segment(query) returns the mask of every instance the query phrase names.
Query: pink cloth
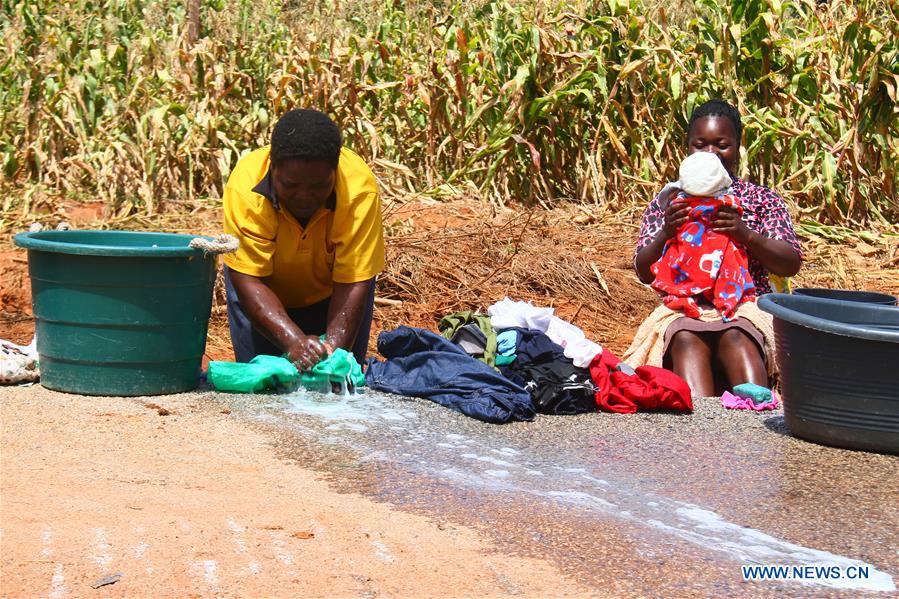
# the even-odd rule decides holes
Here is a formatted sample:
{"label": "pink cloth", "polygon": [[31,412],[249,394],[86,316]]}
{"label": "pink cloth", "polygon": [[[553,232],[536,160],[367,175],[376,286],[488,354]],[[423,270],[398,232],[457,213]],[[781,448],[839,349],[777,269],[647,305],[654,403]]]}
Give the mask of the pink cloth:
{"label": "pink cloth", "polygon": [[772,401],[757,404],[750,399],[737,396],[726,390],[721,397],[722,406],[728,409],[737,409],[758,411],[773,410],[778,408],[779,404],[779,399],[777,393],[772,390]]}

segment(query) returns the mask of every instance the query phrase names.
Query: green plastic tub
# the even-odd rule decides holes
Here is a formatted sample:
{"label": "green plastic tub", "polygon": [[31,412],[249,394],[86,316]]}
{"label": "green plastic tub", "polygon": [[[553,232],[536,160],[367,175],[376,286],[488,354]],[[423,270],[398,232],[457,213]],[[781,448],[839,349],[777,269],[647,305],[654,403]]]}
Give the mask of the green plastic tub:
{"label": "green plastic tub", "polygon": [[53,390],[82,394],[131,396],[168,394],[194,389],[198,384],[216,273],[216,256],[187,246],[195,236],[145,232],[80,230],[76,231],[44,231],[15,235],[14,244],[27,249],[42,385]]}

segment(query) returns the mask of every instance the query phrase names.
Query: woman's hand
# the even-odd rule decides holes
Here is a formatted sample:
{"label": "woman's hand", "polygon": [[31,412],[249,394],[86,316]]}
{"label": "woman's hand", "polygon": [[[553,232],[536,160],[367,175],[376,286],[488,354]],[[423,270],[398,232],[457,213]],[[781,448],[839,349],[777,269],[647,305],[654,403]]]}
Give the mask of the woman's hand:
{"label": "woman's hand", "polygon": [[783,240],[770,238],[752,231],[742,220],[739,212],[735,207],[726,205],[719,208],[711,220],[712,227],[715,231],[728,235],[731,239],[740,244],[771,273],[784,277],[794,276],[799,270],[801,266],[801,256],[789,243]]}
{"label": "woman's hand", "polygon": [[690,208],[686,203],[675,199],[667,207],[665,211],[665,218],[662,230],[664,241],[674,237],[681,226],[685,224],[689,218]]}
{"label": "woman's hand", "polygon": [[743,221],[740,212],[736,207],[728,205],[722,205],[716,211],[711,220],[711,224],[714,231],[728,235],[733,240],[745,246],[749,245],[751,236],[754,234]]}
{"label": "woman's hand", "polygon": [[316,364],[323,359],[327,358],[333,351],[329,344],[320,342],[318,336],[312,335],[300,335],[296,340],[287,347],[287,357],[301,371],[309,370]]}

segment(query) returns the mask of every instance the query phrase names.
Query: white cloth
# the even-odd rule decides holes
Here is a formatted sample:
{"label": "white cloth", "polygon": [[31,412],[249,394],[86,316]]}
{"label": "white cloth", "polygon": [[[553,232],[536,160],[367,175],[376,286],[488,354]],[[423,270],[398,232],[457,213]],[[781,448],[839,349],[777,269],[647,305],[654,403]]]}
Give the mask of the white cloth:
{"label": "white cloth", "polygon": [[697,152],[690,155],[681,163],[679,171],[680,180],[667,183],[660,192],[658,196],[659,204],[662,209],[666,209],[671,197],[682,191],[692,196],[707,197],[713,197],[723,192],[732,185],[733,181],[720,161],[715,155],[709,152]]}
{"label": "white cloth", "polygon": [[710,197],[731,186],[733,182],[717,155],[710,152],[703,152],[699,151],[689,155],[682,162],[679,169],[679,187],[690,196]]}
{"label": "white cloth", "polygon": [[540,308],[522,301],[514,301],[507,297],[487,308],[487,311],[491,318],[491,323],[494,329],[501,330],[516,327],[538,330],[545,333],[554,315],[554,310],[550,308]]}
{"label": "white cloth", "polygon": [[6,340],[0,339],[0,384],[31,382],[37,381],[39,377],[38,362],[38,356],[36,348],[36,337],[28,346],[21,346]]}
{"label": "white cloth", "polygon": [[658,195],[659,205],[663,210],[667,209],[668,203],[672,197],[677,195],[682,190],[679,181],[667,183],[659,193]]}
{"label": "white cloth", "polygon": [[544,333],[555,343],[563,348],[565,356],[572,360],[575,366],[582,368],[588,367],[594,357],[602,353],[602,346],[588,339],[580,328],[554,315],[554,309],[537,307],[523,301],[514,301],[507,297],[486,309],[491,318],[491,323],[496,331],[516,327],[537,330]]}

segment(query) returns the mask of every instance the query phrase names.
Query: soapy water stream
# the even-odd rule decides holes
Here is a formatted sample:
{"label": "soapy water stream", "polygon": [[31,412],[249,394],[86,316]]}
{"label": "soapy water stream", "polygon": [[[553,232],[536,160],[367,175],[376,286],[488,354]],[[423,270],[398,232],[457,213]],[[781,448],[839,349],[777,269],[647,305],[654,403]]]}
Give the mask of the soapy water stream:
{"label": "soapy water stream", "polygon": [[289,427],[297,434],[324,444],[346,448],[358,454],[360,462],[387,463],[442,482],[452,487],[495,493],[505,493],[551,501],[586,514],[592,513],[615,518],[669,535],[726,556],[743,564],[837,565],[845,572],[849,566],[868,568],[867,579],[824,579],[797,581],[831,588],[895,592],[896,587],[891,575],[862,561],[792,543],[755,529],[739,525],[704,507],[639,489],[627,481],[612,476],[594,477],[573,455],[563,466],[558,453],[550,459],[542,459],[528,447],[492,446],[490,436],[447,432],[421,416],[408,399],[367,391],[364,395],[332,394],[324,395],[299,391],[261,405],[252,418]]}

